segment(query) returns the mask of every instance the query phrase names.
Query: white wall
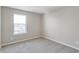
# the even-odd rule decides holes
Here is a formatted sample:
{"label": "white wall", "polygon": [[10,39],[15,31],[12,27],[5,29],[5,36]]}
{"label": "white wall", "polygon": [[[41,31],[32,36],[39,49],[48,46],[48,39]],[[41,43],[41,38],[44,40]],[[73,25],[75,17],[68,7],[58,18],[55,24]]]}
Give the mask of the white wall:
{"label": "white wall", "polygon": [[[4,44],[16,41],[20,40],[27,39],[37,36],[41,35],[40,34],[40,25],[41,15],[36,13],[28,12],[20,10],[10,8],[6,7],[2,7],[2,44]],[[27,34],[19,35],[13,35],[12,31],[13,33],[13,13],[17,13],[22,14],[27,16],[27,26],[28,30],[27,28],[28,32]]]}
{"label": "white wall", "polygon": [[53,40],[64,43],[71,46],[79,49],[79,7],[65,7],[58,9],[54,11],[48,12],[50,13],[45,14],[43,22],[43,35],[49,37],[53,39],[51,40]]}
{"label": "white wall", "polygon": [[0,48],[1,46],[1,5],[0,7]]}

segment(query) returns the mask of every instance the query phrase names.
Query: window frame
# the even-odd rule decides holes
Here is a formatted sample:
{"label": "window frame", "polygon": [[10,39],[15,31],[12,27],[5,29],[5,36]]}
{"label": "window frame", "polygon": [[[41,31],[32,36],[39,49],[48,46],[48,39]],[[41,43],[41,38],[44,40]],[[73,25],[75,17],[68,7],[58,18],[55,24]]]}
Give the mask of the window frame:
{"label": "window frame", "polygon": [[[27,34],[28,33],[27,22],[27,15],[18,13],[13,13],[13,35],[20,35]],[[25,22],[26,20],[25,25],[25,33],[21,33],[15,34],[14,31],[15,31],[14,28],[15,27],[14,24],[14,15],[20,15],[25,16]]]}

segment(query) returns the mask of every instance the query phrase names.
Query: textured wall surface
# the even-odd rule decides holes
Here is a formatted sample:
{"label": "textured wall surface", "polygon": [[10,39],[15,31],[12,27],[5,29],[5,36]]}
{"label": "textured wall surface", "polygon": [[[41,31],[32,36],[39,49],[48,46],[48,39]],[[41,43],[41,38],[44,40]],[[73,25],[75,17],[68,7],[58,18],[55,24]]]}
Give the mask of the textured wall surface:
{"label": "textured wall surface", "polygon": [[[35,36],[39,36],[40,34],[40,25],[41,15],[36,13],[29,12],[20,10],[14,9],[7,7],[2,7],[2,44],[8,43],[11,42],[20,40],[25,39],[27,39]],[[13,14],[22,14],[27,16],[27,29],[28,33],[20,35],[13,35]]]}
{"label": "textured wall surface", "polygon": [[79,48],[79,7],[65,7],[58,9],[54,11],[48,12],[50,13],[45,14],[43,22],[43,33],[44,35],[52,38],[52,40],[58,41],[64,43],[65,43],[69,45],[74,47]]}

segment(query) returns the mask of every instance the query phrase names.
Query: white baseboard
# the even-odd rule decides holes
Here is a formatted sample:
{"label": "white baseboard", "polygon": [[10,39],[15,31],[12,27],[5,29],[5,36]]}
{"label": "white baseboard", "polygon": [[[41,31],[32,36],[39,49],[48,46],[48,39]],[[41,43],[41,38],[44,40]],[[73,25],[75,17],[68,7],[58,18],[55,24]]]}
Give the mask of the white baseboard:
{"label": "white baseboard", "polygon": [[79,48],[75,47],[70,45],[56,40],[48,36],[43,35],[40,35],[36,36],[26,39],[13,42],[3,44],[0,46],[4,46],[12,44],[19,42],[20,42],[33,39],[41,37],[45,38],[50,40],[61,44],[75,49],[78,50],[79,50]]}
{"label": "white baseboard", "polygon": [[0,46],[4,46],[16,43],[24,41],[33,39],[41,37],[40,36],[39,34],[38,36],[34,36],[30,38],[21,40],[19,40],[12,42],[3,44]]}
{"label": "white baseboard", "polygon": [[61,44],[72,48],[78,50],[79,50],[79,48],[75,47],[65,43],[58,41],[48,36],[46,36],[42,35],[42,37],[50,40]]}

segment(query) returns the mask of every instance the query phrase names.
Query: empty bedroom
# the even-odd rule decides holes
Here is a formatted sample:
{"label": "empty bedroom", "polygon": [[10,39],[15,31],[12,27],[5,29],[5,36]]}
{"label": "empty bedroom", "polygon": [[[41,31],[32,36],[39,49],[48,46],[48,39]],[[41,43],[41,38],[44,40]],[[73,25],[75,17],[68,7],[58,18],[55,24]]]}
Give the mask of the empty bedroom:
{"label": "empty bedroom", "polygon": [[0,6],[0,53],[79,53],[79,6]]}

